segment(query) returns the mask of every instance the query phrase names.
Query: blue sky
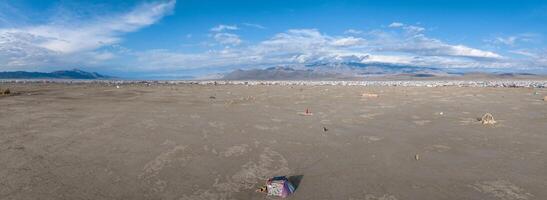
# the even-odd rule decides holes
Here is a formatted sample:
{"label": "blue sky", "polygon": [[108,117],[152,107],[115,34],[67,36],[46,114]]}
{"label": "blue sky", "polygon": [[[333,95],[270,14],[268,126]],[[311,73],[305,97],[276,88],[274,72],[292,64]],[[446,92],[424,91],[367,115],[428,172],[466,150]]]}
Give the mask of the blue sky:
{"label": "blue sky", "polygon": [[387,1],[257,0],[206,1],[201,0],[129,1],[75,1],[5,0],[0,2],[0,71],[24,70],[43,71],[77,68],[125,77],[159,77],[206,76],[238,69],[261,68],[276,66],[291,66],[298,67],[317,62],[340,62],[383,63],[468,70],[491,70],[543,72],[547,71],[547,1],[489,1],[469,0],[451,1],[447,0]]}

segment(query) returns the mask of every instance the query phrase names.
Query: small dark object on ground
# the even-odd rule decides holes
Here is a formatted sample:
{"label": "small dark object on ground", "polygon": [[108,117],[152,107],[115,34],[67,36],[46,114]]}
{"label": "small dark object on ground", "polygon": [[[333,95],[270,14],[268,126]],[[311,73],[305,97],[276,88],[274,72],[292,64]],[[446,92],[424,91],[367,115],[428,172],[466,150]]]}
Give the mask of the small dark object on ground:
{"label": "small dark object on ground", "polygon": [[216,97],[214,96],[210,96],[209,99],[216,99]]}
{"label": "small dark object on ground", "polygon": [[308,109],[306,109],[305,112],[302,112],[298,113],[299,115],[306,116],[311,116],[314,114]]}
{"label": "small dark object on ground", "polygon": [[323,127],[323,131],[326,132],[329,130],[325,127]]}
{"label": "small dark object on ground", "polygon": [[11,94],[11,91],[8,89],[6,89],[2,91],[1,94],[3,95],[7,95]]}

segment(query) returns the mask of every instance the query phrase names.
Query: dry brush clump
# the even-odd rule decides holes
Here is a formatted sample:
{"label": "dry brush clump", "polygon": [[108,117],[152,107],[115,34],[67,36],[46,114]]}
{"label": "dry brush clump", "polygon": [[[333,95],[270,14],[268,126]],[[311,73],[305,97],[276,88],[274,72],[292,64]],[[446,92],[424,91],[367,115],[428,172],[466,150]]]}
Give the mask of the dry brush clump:
{"label": "dry brush clump", "polygon": [[489,113],[485,113],[480,119],[481,123],[484,125],[491,125],[496,123],[496,121],[494,119],[493,115]]}
{"label": "dry brush clump", "polygon": [[7,95],[11,94],[11,90],[10,92],[9,88],[3,89],[0,88],[0,94],[3,95]]}

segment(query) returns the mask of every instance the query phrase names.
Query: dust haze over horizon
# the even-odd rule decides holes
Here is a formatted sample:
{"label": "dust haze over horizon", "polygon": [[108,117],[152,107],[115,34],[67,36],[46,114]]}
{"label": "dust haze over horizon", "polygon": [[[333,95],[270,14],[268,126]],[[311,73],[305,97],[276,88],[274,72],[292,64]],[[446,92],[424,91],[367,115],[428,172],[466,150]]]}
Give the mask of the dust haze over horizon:
{"label": "dust haze over horizon", "polygon": [[545,39],[547,18],[547,3],[543,1],[380,1],[269,1],[195,1],[191,0],[139,1],[48,1],[23,0],[0,2],[0,71],[40,71],[45,72],[76,68],[122,77],[206,77],[230,72],[237,69],[260,69],[279,66],[301,68],[322,64],[336,65],[341,63],[374,64],[446,69],[457,71],[491,71],[545,73],[547,65],[547,52]]}

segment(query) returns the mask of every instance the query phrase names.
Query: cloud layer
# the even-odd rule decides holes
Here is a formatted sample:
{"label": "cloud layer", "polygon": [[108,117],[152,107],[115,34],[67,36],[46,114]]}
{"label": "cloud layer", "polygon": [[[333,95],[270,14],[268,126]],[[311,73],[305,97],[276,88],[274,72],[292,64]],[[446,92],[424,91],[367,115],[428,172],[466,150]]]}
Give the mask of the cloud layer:
{"label": "cloud layer", "polygon": [[513,65],[505,57],[494,52],[474,48],[459,44],[449,44],[438,39],[427,37],[425,33],[425,28],[414,26],[405,25],[401,23],[394,23],[389,26],[389,30],[379,29],[367,32],[353,29],[346,31],[346,35],[333,36],[322,33],[316,29],[292,29],[276,34],[268,39],[252,44],[235,47],[233,45],[240,45],[242,41],[239,36],[233,33],[216,33],[214,38],[222,48],[212,49],[206,52],[190,54],[178,53],[162,50],[143,52],[138,55],[142,70],[150,69],[156,66],[162,66],[166,69],[227,68],[242,68],[265,67],[279,65],[302,66],[315,63],[337,63],[346,62],[369,63],[382,63],[406,65],[429,67],[448,67],[452,68],[479,67],[508,67]]}
{"label": "cloud layer", "polygon": [[107,16],[98,16],[85,22],[80,22],[71,24],[52,22],[48,24],[24,27],[0,29],[0,65],[15,68],[25,68],[35,66],[42,66],[61,65],[66,62],[71,60],[75,63],[86,64],[87,60],[96,61],[107,60],[115,56],[111,53],[94,52],[99,48],[118,43],[122,40],[123,34],[136,31],[142,28],[153,24],[173,10],[176,1],[172,0],[166,2],[146,3],[139,5],[133,9],[126,13]]}
{"label": "cloud layer", "polygon": [[[345,62],[368,63],[380,63],[428,67],[455,68],[519,68],[534,67],[539,68],[547,66],[547,50],[515,49],[502,53],[491,50],[496,48],[483,49],[461,44],[448,42],[428,35],[428,29],[419,25],[411,25],[399,22],[394,22],[378,28],[365,30],[349,29],[340,34],[328,34],[317,29],[291,29],[272,34],[264,39],[255,41],[245,39],[244,30],[265,31],[267,28],[259,24],[248,23],[232,24],[220,24],[202,31],[205,38],[201,43],[205,50],[185,51],[184,46],[179,49],[152,49],[135,51],[121,46],[124,35],[154,24],[173,12],[176,2],[171,0],[159,2],[143,3],[123,13],[112,13],[107,15],[93,16],[86,20],[69,23],[63,21],[9,28],[0,28],[0,65],[2,70],[34,70],[47,69],[51,66],[108,66],[107,70],[123,70],[136,73],[148,72],[167,73],[173,71],[207,69],[215,69],[219,71],[241,68],[268,67],[281,65],[286,66],[301,66],[317,63],[338,63]],[[537,36],[533,34],[521,34],[513,36],[497,37],[484,42],[495,47],[502,45],[516,47],[518,43],[533,41]],[[192,35],[188,34],[185,38],[198,38]],[[0,14],[0,20],[7,20]]]}

